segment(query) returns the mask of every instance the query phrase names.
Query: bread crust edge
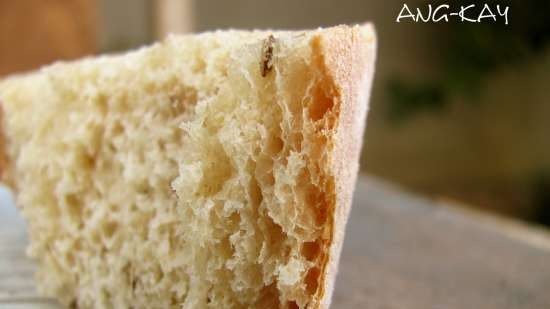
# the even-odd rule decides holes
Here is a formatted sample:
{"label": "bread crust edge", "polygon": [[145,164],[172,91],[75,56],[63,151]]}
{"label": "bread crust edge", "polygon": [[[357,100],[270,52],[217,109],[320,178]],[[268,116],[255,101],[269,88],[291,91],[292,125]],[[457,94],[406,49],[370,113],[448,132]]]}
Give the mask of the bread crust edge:
{"label": "bread crust edge", "polygon": [[336,198],[333,211],[332,234],[332,239],[323,281],[320,286],[322,290],[316,302],[319,309],[326,309],[330,307],[341,252],[344,239],[345,228],[351,208],[354,190],[358,171],[369,98],[374,73],[376,54],[376,36],[374,27],[370,24],[352,26],[340,26],[328,29],[320,34],[321,50],[327,73],[339,90],[339,113],[338,121],[334,135],[334,149],[333,156],[330,161],[330,169],[334,172]]}

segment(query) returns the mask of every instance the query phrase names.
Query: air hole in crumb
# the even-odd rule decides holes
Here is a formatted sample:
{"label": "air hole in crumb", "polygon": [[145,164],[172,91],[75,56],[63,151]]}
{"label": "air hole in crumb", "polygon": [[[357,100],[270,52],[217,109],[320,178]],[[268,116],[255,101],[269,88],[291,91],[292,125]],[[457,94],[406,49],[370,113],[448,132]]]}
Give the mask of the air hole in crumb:
{"label": "air hole in crumb", "polygon": [[200,195],[205,197],[212,196],[219,192],[223,187],[226,181],[230,179],[234,172],[231,160],[219,141],[216,141],[215,143],[209,151],[213,156],[211,164],[207,165],[203,168],[203,177],[200,186]]}
{"label": "air hole in crumb", "polygon": [[66,255],[66,259],[67,263],[71,266],[74,266],[75,264],[75,259],[74,254],[70,253],[67,253]]}
{"label": "air hole in crumb", "polygon": [[113,297],[113,295],[114,291],[107,290],[106,288],[103,288],[103,292],[105,297],[105,300],[107,300],[107,303],[112,303]]}
{"label": "air hole in crumb", "polygon": [[170,102],[170,116],[172,117],[176,117],[184,113],[185,109],[184,103],[182,102],[182,98],[178,95],[174,95],[169,98]]}
{"label": "air hole in crumb", "polygon": [[266,184],[271,186],[275,184],[275,178],[272,170],[269,170],[268,172],[264,174],[264,180]]}
{"label": "air hole in crumb", "polygon": [[81,241],[77,239],[74,243],[73,248],[72,252],[73,251],[75,251],[76,252],[82,250],[82,243]]}
{"label": "air hole in crumb", "polygon": [[93,169],[95,167],[96,163],[96,159],[93,155],[87,154],[86,155],[85,153],[81,155],[80,159],[81,165],[82,163],[83,168],[89,169]]}
{"label": "air hole in crumb", "polygon": [[176,294],[177,293],[172,292],[171,295],[171,305],[174,306],[178,306],[179,304],[178,298]]}
{"label": "air hole in crumb", "polygon": [[77,195],[78,194],[67,194],[65,197],[65,202],[68,213],[72,220],[79,220],[82,216],[83,209],[81,200],[80,199]]}
{"label": "air hole in crumb", "polygon": [[[320,193],[318,192],[321,190],[314,185],[311,184],[306,187],[305,197],[307,205],[312,205],[317,206],[321,201]],[[306,173],[306,177],[302,177],[308,180],[310,179],[308,173]]]}
{"label": "air hole in crumb", "polygon": [[114,136],[123,134],[125,130],[123,125],[118,121],[117,121],[115,122],[114,122],[111,128],[111,132]]}
{"label": "air hole in crumb", "polygon": [[218,246],[219,251],[219,256],[221,256],[227,259],[229,259],[233,256],[235,251],[230,241],[229,236],[224,238],[220,241],[220,242]]}
{"label": "air hole in crumb", "polygon": [[104,236],[109,239],[112,238],[112,237],[118,228],[118,223],[115,221],[107,221],[103,226],[103,227],[102,231]]}
{"label": "air hole in crumb", "polygon": [[166,143],[164,142],[166,141],[160,140],[157,141],[157,146],[160,151],[163,152],[164,152],[166,147],[165,146]]}
{"label": "air hole in crumb", "polygon": [[273,173],[273,160],[268,156],[263,154],[257,159],[256,166],[255,175],[257,180],[261,185],[265,185],[269,186],[274,185],[275,179]]}
{"label": "air hole in crumb", "polygon": [[94,244],[98,244],[101,243],[101,239],[99,233],[98,234],[97,230],[94,230],[90,232],[90,237],[89,235],[90,241],[90,242]]}
{"label": "air hole in crumb", "polygon": [[302,148],[302,145],[304,137],[302,132],[293,132],[290,136],[290,143],[289,143],[295,151],[300,152],[301,152]]}
{"label": "air hole in crumb", "polygon": [[155,264],[157,265],[154,265],[152,272],[154,279],[154,281],[158,283],[158,282],[162,281],[165,275],[165,274],[160,265],[159,264]]}
{"label": "air hole in crumb", "polygon": [[281,250],[283,245],[286,238],[286,234],[284,232],[282,228],[279,224],[275,223],[271,217],[267,215],[265,221],[265,227],[268,232],[266,235],[266,240],[269,245],[269,248],[275,252],[279,252],[281,255],[287,257],[288,253]]}
{"label": "air hole in crumb", "polygon": [[129,205],[129,211],[132,212],[137,212],[138,210],[137,204],[135,203],[133,203]]}
{"label": "air hole in crumb", "polygon": [[318,268],[314,267],[310,269],[309,270],[305,278],[306,290],[306,292],[310,295],[312,295],[316,293],[318,286],[318,281],[320,276],[320,272]]}
{"label": "air hole in crumb", "polygon": [[327,219],[329,215],[328,210],[328,205],[334,205],[334,196],[335,188],[334,179],[329,178],[326,181],[323,189],[320,196],[320,203],[318,207],[317,220],[317,224],[321,225],[322,224],[326,223]]}
{"label": "air hole in crumb", "polygon": [[283,148],[284,144],[283,140],[279,137],[273,137],[272,140],[271,138],[267,147],[267,152],[272,155],[278,154]]}
{"label": "air hole in crumb", "polygon": [[192,106],[196,104],[198,96],[196,88],[185,86],[183,88],[179,87],[169,96],[170,104],[170,114],[173,118],[183,114],[189,106]]}
{"label": "air hole in crumb", "polygon": [[234,211],[229,217],[227,221],[227,225],[228,227],[237,228],[239,225],[241,221],[241,217],[239,213],[240,212]]}
{"label": "air hole in crumb", "polygon": [[203,72],[206,68],[206,63],[203,58],[199,57],[196,57],[194,63],[193,61],[191,69],[195,74]]}
{"label": "air hole in crumb", "polygon": [[152,189],[149,184],[146,180],[144,180],[137,183],[136,182],[135,188],[136,192],[140,194],[146,195],[150,194]]}
{"label": "air hole in crumb", "polygon": [[326,222],[327,218],[327,205],[326,198],[325,194],[321,190],[321,189],[313,185],[309,185],[306,190],[305,199],[306,204],[310,206],[313,210],[316,215],[316,225],[322,225]]}
{"label": "air hole in crumb", "polygon": [[270,186],[274,185],[275,181],[274,174],[273,176],[273,171],[270,169],[262,169],[264,170],[257,169],[255,173],[256,178],[259,183],[265,186]]}
{"label": "air hole in crumb", "polygon": [[298,309],[300,308],[296,302],[297,301],[289,301],[287,304],[287,308],[290,309]]}
{"label": "air hole in crumb", "polygon": [[96,98],[95,101],[95,106],[99,112],[103,115],[104,115],[107,113],[108,109],[108,97],[107,95],[103,93],[99,93]]}
{"label": "air hole in crumb", "polygon": [[318,84],[314,91],[314,99],[310,103],[308,107],[309,114],[309,118],[314,121],[322,119],[327,113],[331,111],[334,105],[334,100],[326,94],[326,91],[323,86],[324,85]]}
{"label": "air hole in crumb", "polygon": [[108,142],[106,145],[106,147],[109,151],[113,153],[117,152],[117,148],[112,142]]}
{"label": "air hole in crumb", "polygon": [[279,299],[280,297],[280,291],[278,290],[276,282],[274,282],[269,285],[263,287],[259,294],[259,296],[254,305],[253,308],[280,308],[280,303]]}
{"label": "air hole in crumb", "polygon": [[305,242],[302,246],[302,251],[301,249],[302,254],[308,261],[312,261],[316,259],[319,255],[321,251],[321,246],[318,241],[313,241],[315,242]]}
{"label": "air hole in crumb", "polygon": [[326,206],[323,205],[323,206],[318,209],[316,217],[316,221],[317,225],[323,225],[327,220],[327,211]]}
{"label": "air hole in crumb", "polygon": [[250,198],[252,202],[252,205],[256,206],[260,205],[263,199],[263,197],[261,189],[255,177],[252,177],[251,181],[250,179],[249,192]]}

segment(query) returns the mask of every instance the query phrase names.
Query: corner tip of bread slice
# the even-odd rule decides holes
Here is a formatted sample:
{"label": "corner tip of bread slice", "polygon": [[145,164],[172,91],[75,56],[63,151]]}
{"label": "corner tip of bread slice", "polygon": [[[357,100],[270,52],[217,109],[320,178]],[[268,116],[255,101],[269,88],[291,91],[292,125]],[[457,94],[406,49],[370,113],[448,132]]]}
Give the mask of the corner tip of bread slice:
{"label": "corner tip of bread slice", "polygon": [[35,73],[0,81],[0,173],[17,189],[16,200],[29,224],[31,244],[28,251],[39,261],[39,286],[45,294],[85,309],[107,304],[138,308],[179,306],[187,309],[217,306],[260,308],[329,308],[357,173],[375,61],[376,39],[372,25],[366,24],[296,32],[282,31],[221,31],[190,36],[174,36],[161,43],[126,54],[53,65]]}

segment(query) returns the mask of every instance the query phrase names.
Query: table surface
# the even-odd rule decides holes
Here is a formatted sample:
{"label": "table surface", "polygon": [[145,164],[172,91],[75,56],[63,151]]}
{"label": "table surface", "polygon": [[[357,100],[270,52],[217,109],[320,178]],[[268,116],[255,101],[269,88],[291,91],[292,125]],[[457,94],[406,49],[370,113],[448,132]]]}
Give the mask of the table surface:
{"label": "table surface", "polygon": [[[550,309],[550,234],[545,230],[455,206],[447,201],[430,200],[407,193],[400,189],[372,178],[359,178],[346,236],[332,308],[345,309],[357,308],[382,309],[402,308],[409,309],[505,309],[509,308],[540,309]],[[34,288],[33,278],[34,265],[24,254],[26,239],[24,225],[14,208],[5,191],[0,191],[0,309],[60,308],[55,302],[37,295]]]}

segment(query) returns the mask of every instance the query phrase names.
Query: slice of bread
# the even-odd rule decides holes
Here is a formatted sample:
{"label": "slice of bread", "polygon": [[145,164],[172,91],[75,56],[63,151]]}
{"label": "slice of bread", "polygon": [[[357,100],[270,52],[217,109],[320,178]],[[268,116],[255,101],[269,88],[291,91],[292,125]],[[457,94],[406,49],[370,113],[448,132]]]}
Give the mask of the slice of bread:
{"label": "slice of bread", "polygon": [[344,26],[308,31],[223,31],[187,36],[173,36],[160,43],[130,53],[55,64],[35,73],[9,78],[1,82],[2,131],[0,164],[4,182],[10,184],[31,232],[28,253],[40,263],[37,278],[39,290],[45,295],[54,296],[70,308],[328,308],[354,186],[375,59],[375,35],[370,25],[350,27]]}

